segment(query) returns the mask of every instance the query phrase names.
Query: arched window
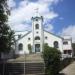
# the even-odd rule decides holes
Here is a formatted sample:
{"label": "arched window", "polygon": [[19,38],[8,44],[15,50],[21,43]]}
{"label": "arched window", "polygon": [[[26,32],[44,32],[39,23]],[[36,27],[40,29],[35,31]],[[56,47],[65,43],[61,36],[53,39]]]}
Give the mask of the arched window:
{"label": "arched window", "polygon": [[28,50],[31,50],[31,44],[28,44]]}
{"label": "arched window", "polygon": [[39,29],[39,24],[36,24],[35,27],[37,29]]}
{"label": "arched window", "polygon": [[38,36],[34,38],[36,39],[34,40],[40,40],[40,37]]}
{"label": "arched window", "polygon": [[28,44],[28,49],[31,54],[32,52],[32,48],[31,44]]}
{"label": "arched window", "polygon": [[54,48],[58,48],[58,41],[55,41],[54,44]]}
{"label": "arched window", "polygon": [[18,46],[18,48],[19,50],[23,50],[23,44],[21,42]]}

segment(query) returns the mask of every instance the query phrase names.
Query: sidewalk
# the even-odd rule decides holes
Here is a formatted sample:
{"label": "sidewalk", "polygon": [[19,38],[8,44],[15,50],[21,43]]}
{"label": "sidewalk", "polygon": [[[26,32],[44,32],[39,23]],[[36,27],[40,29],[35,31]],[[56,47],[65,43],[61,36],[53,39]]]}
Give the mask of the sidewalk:
{"label": "sidewalk", "polygon": [[75,60],[74,62],[61,71],[60,73],[63,73],[65,75],[75,75]]}

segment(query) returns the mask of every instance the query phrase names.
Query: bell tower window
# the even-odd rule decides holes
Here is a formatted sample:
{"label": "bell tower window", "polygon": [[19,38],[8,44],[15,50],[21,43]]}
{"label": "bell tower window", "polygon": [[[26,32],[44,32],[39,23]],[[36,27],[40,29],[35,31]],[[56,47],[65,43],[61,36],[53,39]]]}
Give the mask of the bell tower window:
{"label": "bell tower window", "polygon": [[40,40],[40,37],[38,36],[34,38],[36,39],[34,40]]}
{"label": "bell tower window", "polygon": [[39,24],[36,24],[35,27],[35,29],[39,29]]}

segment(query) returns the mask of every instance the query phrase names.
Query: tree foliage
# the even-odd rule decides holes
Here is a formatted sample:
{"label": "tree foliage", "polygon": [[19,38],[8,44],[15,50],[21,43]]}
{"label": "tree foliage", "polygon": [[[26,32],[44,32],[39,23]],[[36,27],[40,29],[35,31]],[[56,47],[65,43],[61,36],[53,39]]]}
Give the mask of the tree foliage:
{"label": "tree foliage", "polygon": [[15,33],[10,29],[10,27],[8,25],[8,14],[9,16],[8,12],[9,12],[7,4],[7,0],[0,0],[0,52],[6,52],[10,50],[11,48],[12,43],[13,45],[13,41],[12,41],[14,38],[13,34]]}
{"label": "tree foliage", "polygon": [[45,68],[46,66],[45,70],[46,74],[50,75],[54,75],[58,74],[58,73],[60,69],[60,59],[61,55],[60,51],[55,48],[49,47],[46,43],[44,46],[43,56],[45,64]]}

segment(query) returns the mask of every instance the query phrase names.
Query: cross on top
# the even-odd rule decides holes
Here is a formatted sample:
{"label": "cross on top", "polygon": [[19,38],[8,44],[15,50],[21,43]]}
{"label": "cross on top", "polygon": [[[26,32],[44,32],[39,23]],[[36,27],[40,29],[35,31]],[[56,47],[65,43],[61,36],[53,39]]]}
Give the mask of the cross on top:
{"label": "cross on top", "polygon": [[39,8],[36,8],[35,11],[37,15],[38,13]]}

